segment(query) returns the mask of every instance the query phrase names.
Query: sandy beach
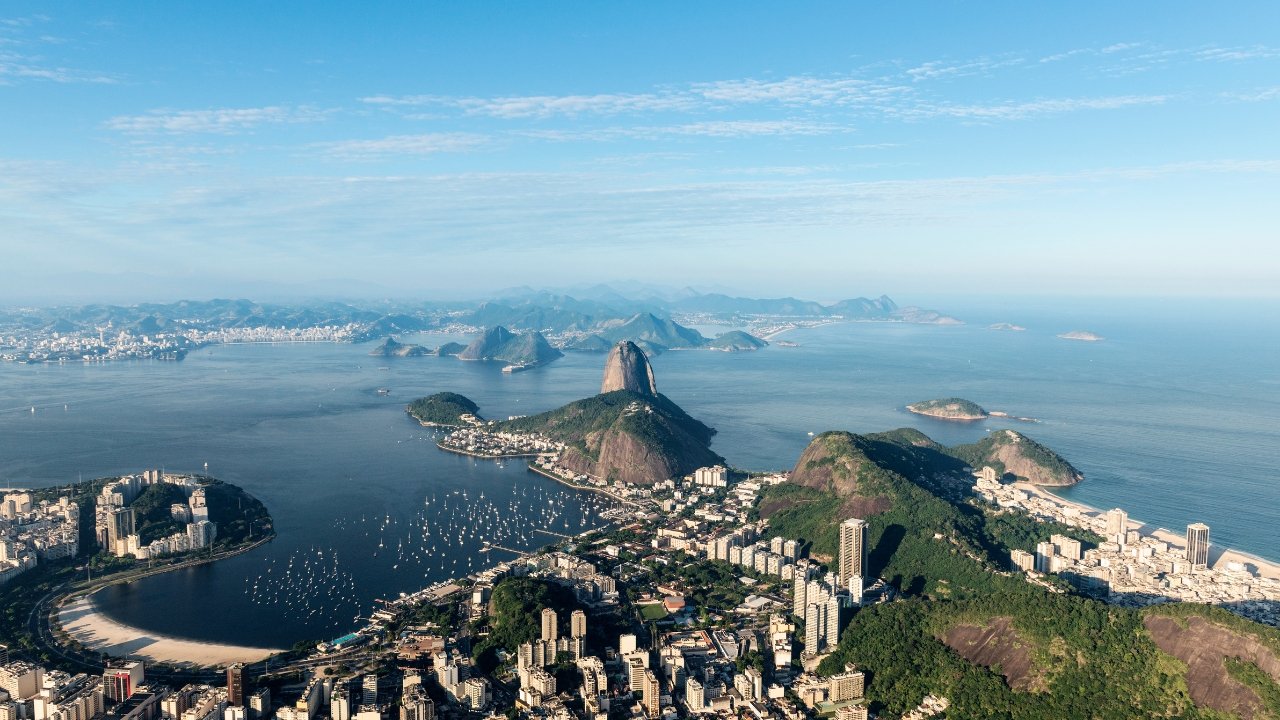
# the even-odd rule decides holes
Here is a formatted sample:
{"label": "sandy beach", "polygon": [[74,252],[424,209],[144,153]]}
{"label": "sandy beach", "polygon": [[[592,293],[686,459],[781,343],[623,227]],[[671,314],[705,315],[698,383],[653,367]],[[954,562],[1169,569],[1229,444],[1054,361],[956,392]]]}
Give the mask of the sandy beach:
{"label": "sandy beach", "polygon": [[237,662],[256,662],[283,650],[233,646],[162,636],[118,623],[99,612],[89,595],[66,603],[58,610],[58,620],[64,630],[85,646],[112,655],[143,659],[150,662],[190,667],[226,665]]}
{"label": "sandy beach", "polygon": [[[1225,568],[1228,562],[1239,562],[1261,577],[1280,579],[1280,564],[1243,552],[1219,546],[1211,543],[1209,555],[1210,567],[1216,570]],[[1147,524],[1130,516],[1127,528],[1168,543],[1172,547],[1186,550],[1186,534]],[[1018,489],[1024,490],[1032,495],[1055,503],[1061,506],[1074,508],[1082,515],[1090,517],[1102,517],[1104,511],[1060,497],[1043,488],[1027,483],[1020,482],[1015,484]]]}

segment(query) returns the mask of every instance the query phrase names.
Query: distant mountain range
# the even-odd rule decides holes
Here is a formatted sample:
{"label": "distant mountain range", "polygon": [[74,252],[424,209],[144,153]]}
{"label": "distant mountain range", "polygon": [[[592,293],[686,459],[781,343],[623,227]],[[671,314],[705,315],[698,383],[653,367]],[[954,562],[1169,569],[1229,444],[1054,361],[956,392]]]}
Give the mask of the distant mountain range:
{"label": "distant mountain range", "polygon": [[[889,297],[851,299],[829,304],[794,298],[757,299],[688,290],[661,296],[655,294],[627,295],[602,285],[583,289],[583,297],[519,288],[483,302],[367,303],[324,302],[301,305],[268,304],[242,299],[219,299],[158,304],[118,305],[97,304],[80,306],[0,310],[0,335],[25,338],[74,334],[120,334],[185,336],[231,330],[344,328],[340,338],[360,342],[431,330],[478,332],[501,328],[523,337],[537,332],[546,344],[566,350],[605,352],[621,340],[631,340],[653,355],[670,349],[702,348],[747,350],[763,346],[763,341],[744,332],[716,341],[687,326],[691,324],[725,324],[770,327],[841,320],[884,321],[950,325],[960,321],[929,309],[899,306]],[[543,348],[530,348],[543,361],[551,359]],[[486,351],[482,356],[496,358],[504,353]]]}

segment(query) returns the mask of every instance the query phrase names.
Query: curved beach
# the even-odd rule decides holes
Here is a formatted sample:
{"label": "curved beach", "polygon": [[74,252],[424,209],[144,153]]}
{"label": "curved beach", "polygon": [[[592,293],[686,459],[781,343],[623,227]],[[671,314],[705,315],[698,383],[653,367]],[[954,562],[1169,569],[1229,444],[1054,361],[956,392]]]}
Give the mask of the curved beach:
{"label": "curved beach", "polygon": [[160,663],[185,667],[220,666],[238,662],[252,663],[284,650],[280,649],[244,647],[189,640],[159,635],[119,623],[100,612],[89,595],[76,598],[60,607],[57,613],[58,621],[64,631],[88,648],[112,655],[143,659],[150,663]]}

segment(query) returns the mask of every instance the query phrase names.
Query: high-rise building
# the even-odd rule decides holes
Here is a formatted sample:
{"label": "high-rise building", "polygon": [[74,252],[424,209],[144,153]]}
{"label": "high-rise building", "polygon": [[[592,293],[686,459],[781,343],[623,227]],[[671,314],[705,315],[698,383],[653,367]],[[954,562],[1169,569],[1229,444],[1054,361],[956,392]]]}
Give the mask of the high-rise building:
{"label": "high-rise building", "polygon": [[687,710],[691,713],[699,713],[705,706],[705,702],[704,687],[699,681],[692,677],[687,679],[685,686],[685,702]]}
{"label": "high-rise building", "polygon": [[863,577],[860,575],[853,575],[847,581],[846,587],[849,592],[850,599],[854,605],[861,605],[865,590]]}
{"label": "high-rise building", "polygon": [[1186,543],[1186,558],[1188,563],[1192,565],[1193,569],[1204,569],[1208,566],[1209,548],[1209,526],[1202,523],[1194,523],[1187,526]]}
{"label": "high-rise building", "polygon": [[631,692],[642,692],[644,687],[644,680],[647,669],[643,660],[637,653],[633,653],[625,659],[628,675],[628,687]]}
{"label": "high-rise building", "polygon": [[1035,558],[1035,568],[1038,572],[1047,573],[1051,571],[1052,560],[1055,555],[1055,547],[1052,542],[1046,541],[1037,544]]}
{"label": "high-rise building", "polygon": [[622,634],[619,638],[619,646],[618,651],[620,656],[624,656],[637,650],[637,637],[633,634]]}
{"label": "high-rise building", "polygon": [[816,655],[821,649],[820,645],[825,627],[825,613],[826,607],[825,603],[810,602],[806,607],[804,618],[805,624],[805,654],[809,656]]}
{"label": "high-rise building", "polygon": [[807,562],[797,563],[793,578],[793,614],[803,619],[807,603],[808,567]]}
{"label": "high-rise building", "polygon": [[857,518],[850,518],[841,523],[839,530],[839,562],[838,575],[843,579],[856,574],[865,576],[866,538],[866,522]]}
{"label": "high-rise building", "polygon": [[401,705],[400,720],[435,720],[435,705],[427,693],[426,689],[419,684],[404,693]]}
{"label": "high-rise building", "polygon": [[134,691],[145,682],[145,670],[142,661],[130,661],[108,667],[104,670],[103,681],[105,697],[116,702],[123,702],[133,695]]}
{"label": "high-rise building", "polygon": [[1049,540],[1054,544],[1057,554],[1074,562],[1080,561],[1082,556],[1082,545],[1079,540],[1062,535],[1054,534]]}
{"label": "high-rise building", "polygon": [[558,638],[558,621],[556,612],[550,608],[543,608],[541,615],[541,639],[544,641],[555,642]]}
{"label": "high-rise building", "polygon": [[641,703],[645,710],[647,717],[653,720],[660,716],[660,691],[659,682],[657,677],[652,670],[646,670],[644,676],[644,681],[641,699]]}
{"label": "high-rise building", "polygon": [[861,671],[849,669],[843,672],[829,677],[829,699],[833,702],[841,702],[860,699],[864,698],[865,684],[865,674]]}
{"label": "high-rise building", "polygon": [[362,698],[361,705],[366,706],[372,706],[376,707],[378,704],[378,676],[375,674],[365,674],[362,680]]}
{"label": "high-rise building", "polygon": [[7,693],[9,699],[16,701],[22,701],[33,697],[41,691],[43,683],[43,668],[28,662],[18,661],[0,666],[0,689]]}
{"label": "high-rise building", "polygon": [[1035,569],[1035,556],[1025,551],[1018,549],[1014,549],[1010,551],[1011,562],[1014,568],[1023,572],[1027,572]]}
{"label": "high-rise building", "polygon": [[226,671],[227,687],[228,705],[233,706],[244,706],[244,694],[243,679],[244,663],[236,663],[227,667]]}
{"label": "high-rise building", "polygon": [[[260,720],[265,718],[270,714],[271,708],[271,697],[269,688],[264,687],[249,696],[248,703],[249,717],[255,720]],[[349,720],[349,718],[339,718],[335,716],[335,720]]]}
{"label": "high-rise building", "polygon": [[581,638],[586,636],[586,626],[587,620],[585,611],[579,610],[574,610],[571,615],[571,621],[570,634],[572,638]]}
{"label": "high-rise building", "polygon": [[799,545],[797,541],[793,539],[789,539],[784,542],[782,554],[793,562],[798,559],[798,555]]}
{"label": "high-rise building", "polygon": [[1128,522],[1128,518],[1127,513],[1122,509],[1116,508],[1107,512],[1106,517],[1106,540],[1112,541],[1124,545]]}
{"label": "high-rise building", "polygon": [[121,549],[124,540],[135,532],[135,511],[131,508],[125,507],[112,510],[107,520],[107,533],[108,551],[119,556],[123,554]]}

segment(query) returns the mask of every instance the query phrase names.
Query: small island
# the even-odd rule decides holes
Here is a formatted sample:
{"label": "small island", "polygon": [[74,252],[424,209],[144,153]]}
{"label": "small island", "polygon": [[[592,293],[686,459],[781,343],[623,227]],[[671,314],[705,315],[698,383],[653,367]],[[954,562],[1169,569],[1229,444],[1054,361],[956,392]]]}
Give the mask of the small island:
{"label": "small island", "polygon": [[964,422],[983,420],[990,416],[989,412],[979,405],[968,400],[953,397],[949,398],[924,401],[911,404],[905,407],[909,412],[939,419]]}
{"label": "small island", "polygon": [[412,401],[406,408],[407,412],[424,427],[460,427],[475,424],[483,420],[477,415],[478,405],[465,396],[450,392],[442,392]]}
{"label": "small island", "polygon": [[989,330],[1019,332],[1026,331],[1025,327],[1006,322],[993,323],[986,328]]}
{"label": "small island", "polygon": [[1104,340],[1104,337],[1093,332],[1078,330],[1061,333],[1057,337],[1061,339],[1088,342],[1098,342]]}
{"label": "small island", "polygon": [[399,342],[393,337],[387,337],[383,343],[369,352],[369,356],[384,357],[419,357],[433,355],[432,351],[424,346]]}
{"label": "small island", "polygon": [[768,342],[743,331],[733,330],[719,335],[706,345],[707,349],[728,352],[753,351],[768,346]]}

